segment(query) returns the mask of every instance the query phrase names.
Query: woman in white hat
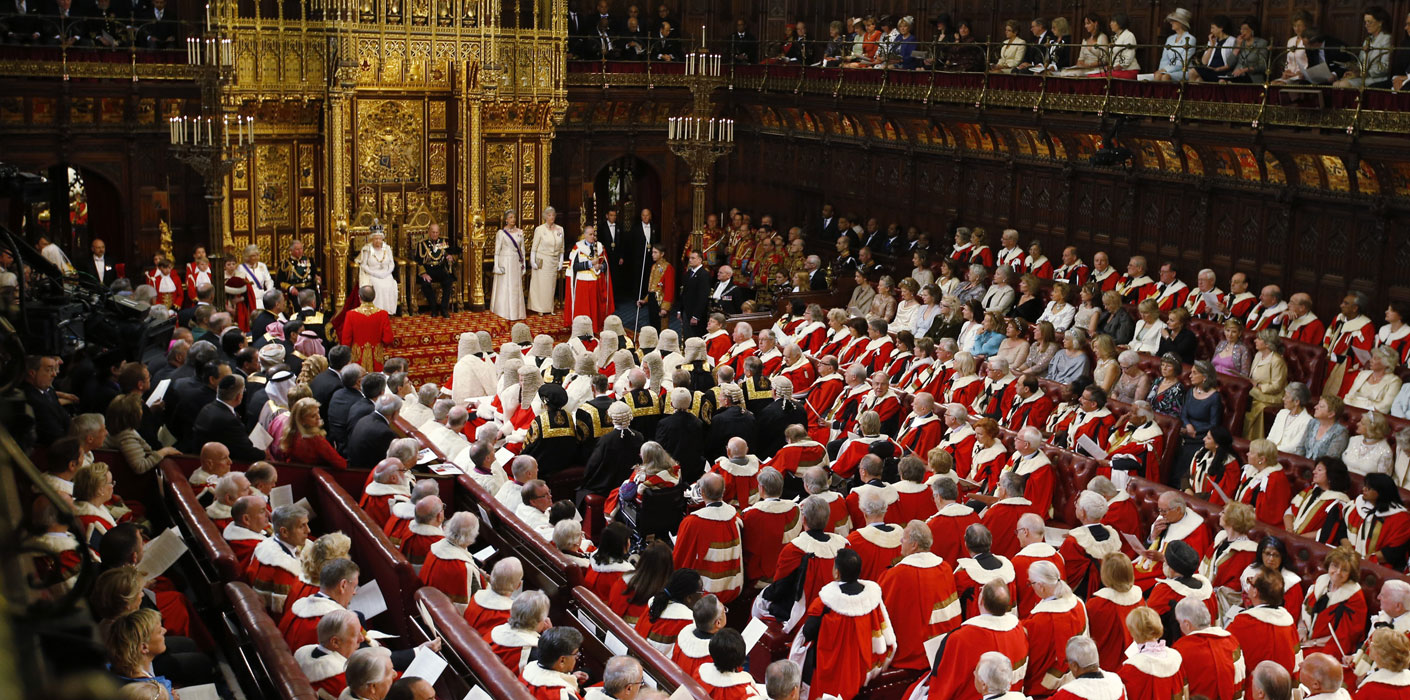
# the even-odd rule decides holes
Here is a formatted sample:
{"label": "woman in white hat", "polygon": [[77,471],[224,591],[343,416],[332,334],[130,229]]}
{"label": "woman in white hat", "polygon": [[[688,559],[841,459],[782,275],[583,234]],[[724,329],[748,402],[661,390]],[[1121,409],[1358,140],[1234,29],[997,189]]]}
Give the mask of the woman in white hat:
{"label": "woman in white hat", "polygon": [[534,231],[530,264],[531,269],[528,298],[528,310],[541,314],[553,313],[555,291],[564,257],[564,229],[556,223],[556,210],[552,207],[547,207],[543,212],[543,222]]}
{"label": "woman in white hat", "polygon": [[1193,20],[1190,12],[1183,8],[1178,8],[1165,17],[1165,21],[1169,22],[1174,33],[1167,37],[1158,68],[1155,74],[1155,81],[1183,81],[1193,58],[1194,36],[1189,32]]}
{"label": "woman in white hat", "polygon": [[392,315],[396,314],[398,303],[398,285],[393,273],[395,265],[393,249],[385,243],[385,231],[378,225],[372,229],[368,236],[368,242],[362,249],[358,257],[359,286],[370,286],[375,290],[374,305]]}
{"label": "woman in white hat", "polygon": [[495,254],[493,270],[494,276],[490,307],[493,313],[512,322],[526,317],[523,276],[528,267],[523,244],[524,234],[518,225],[517,214],[512,210],[507,210],[502,217],[503,226],[496,234]]}

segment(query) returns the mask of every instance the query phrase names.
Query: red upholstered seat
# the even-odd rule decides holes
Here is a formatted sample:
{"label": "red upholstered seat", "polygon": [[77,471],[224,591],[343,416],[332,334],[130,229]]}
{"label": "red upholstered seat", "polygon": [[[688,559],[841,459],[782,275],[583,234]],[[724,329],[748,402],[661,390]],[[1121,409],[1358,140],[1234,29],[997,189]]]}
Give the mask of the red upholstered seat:
{"label": "red upholstered seat", "polygon": [[242,562],[237,561],[235,553],[211,520],[198,500],[186,477],[171,460],[164,460],[159,467],[166,481],[166,487],[174,506],[174,510],[180,519],[188,536],[194,539],[204,560],[214,567],[218,581],[207,581],[208,585],[217,586],[223,583],[238,580],[241,575]]}
{"label": "red upholstered seat", "polygon": [[468,669],[470,682],[486,690],[490,696],[502,700],[529,700],[532,696],[523,685],[468,623],[444,593],[432,587],[422,587],[415,595],[415,601],[444,641],[442,655],[459,657],[459,666]]}
{"label": "red upholstered seat", "polygon": [[245,664],[256,673],[261,684],[266,684],[273,693],[270,697],[285,700],[315,700],[318,696],[297,662],[274,621],[268,616],[263,603],[253,589],[243,582],[232,582],[225,585],[225,594],[230,603],[231,610],[240,627],[253,643],[253,654],[249,653],[246,645],[239,645]]}

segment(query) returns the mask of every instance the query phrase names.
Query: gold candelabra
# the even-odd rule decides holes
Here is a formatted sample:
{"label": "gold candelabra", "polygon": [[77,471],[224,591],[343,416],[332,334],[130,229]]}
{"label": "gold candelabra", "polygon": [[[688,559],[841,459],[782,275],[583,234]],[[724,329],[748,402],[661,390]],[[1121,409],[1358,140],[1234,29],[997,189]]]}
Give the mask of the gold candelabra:
{"label": "gold candelabra", "polygon": [[705,223],[706,193],[713,164],[721,157],[731,152],[734,147],[734,120],[712,117],[712,95],[714,90],[724,85],[722,56],[709,53],[705,47],[705,27],[701,26],[701,46],[686,56],[686,84],[692,93],[693,101],[691,116],[669,118],[667,128],[667,141],[672,152],[683,159],[691,168],[692,200],[692,228],[689,245],[693,249],[703,251],[703,231]]}

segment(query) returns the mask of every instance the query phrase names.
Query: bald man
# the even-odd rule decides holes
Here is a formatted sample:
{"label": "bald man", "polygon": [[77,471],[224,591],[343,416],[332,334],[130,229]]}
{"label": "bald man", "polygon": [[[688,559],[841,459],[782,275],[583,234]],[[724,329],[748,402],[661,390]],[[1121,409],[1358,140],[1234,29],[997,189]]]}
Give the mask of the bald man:
{"label": "bald man", "polygon": [[424,563],[432,545],[445,537],[442,527],[446,519],[444,502],[437,496],[428,496],[415,503],[413,521],[409,526],[409,532],[402,542],[400,547],[402,552],[413,565],[418,567]]}

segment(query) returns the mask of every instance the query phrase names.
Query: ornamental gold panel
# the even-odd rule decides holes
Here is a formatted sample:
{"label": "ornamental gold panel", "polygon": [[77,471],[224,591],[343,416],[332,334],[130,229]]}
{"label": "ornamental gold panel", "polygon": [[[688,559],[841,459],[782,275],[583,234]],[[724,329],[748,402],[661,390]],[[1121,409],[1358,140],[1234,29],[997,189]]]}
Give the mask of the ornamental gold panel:
{"label": "ornamental gold panel", "polygon": [[534,145],[529,143],[521,144],[521,179],[524,184],[534,184],[536,181],[536,149]]}
{"label": "ornamental gold panel", "polygon": [[434,185],[442,185],[446,183],[447,168],[446,164],[447,154],[447,145],[443,142],[435,142],[430,144],[429,149],[429,157],[430,183]]}
{"label": "ornamental gold panel", "polygon": [[424,126],[421,103],[401,100],[363,100],[358,102],[357,135],[359,180],[368,183],[420,182],[422,178],[422,160],[424,137]]}
{"label": "ornamental gold panel", "polygon": [[394,220],[402,215],[403,211],[402,206],[403,201],[401,192],[384,192],[382,195],[382,202],[381,211],[382,217],[389,221]]}
{"label": "ornamental gold panel", "polygon": [[244,191],[248,190],[248,172],[247,161],[243,158],[236,160],[232,170],[232,186],[234,190],[240,191]]}
{"label": "ornamental gold panel", "polygon": [[240,232],[249,230],[249,201],[242,197],[233,199],[233,227],[235,231]]}
{"label": "ornamental gold panel", "polygon": [[429,129],[434,130],[444,130],[447,124],[446,115],[446,103],[442,101],[431,101],[429,104]]}
{"label": "ornamental gold panel", "polygon": [[443,222],[448,220],[448,196],[446,192],[440,191],[431,192],[430,199],[430,208],[434,221]]}
{"label": "ornamental gold panel", "polygon": [[291,144],[263,144],[256,147],[255,195],[257,199],[256,211],[258,228],[292,225],[290,177],[292,150]]}
{"label": "ornamental gold panel", "polygon": [[487,216],[499,218],[506,211],[516,208],[515,197],[515,174],[517,161],[514,143],[490,143],[486,150],[486,202]]}
{"label": "ornamental gold panel", "polygon": [[520,214],[519,218],[522,225],[526,228],[529,223],[537,220],[536,192],[532,190],[525,190],[522,194],[521,199]]}
{"label": "ornamental gold panel", "polygon": [[314,228],[315,224],[316,197],[312,195],[302,195],[299,201],[299,228],[308,229]]}
{"label": "ornamental gold panel", "polygon": [[301,144],[299,147],[299,186],[302,188],[315,188],[315,171],[316,173],[315,149],[312,144]]}

